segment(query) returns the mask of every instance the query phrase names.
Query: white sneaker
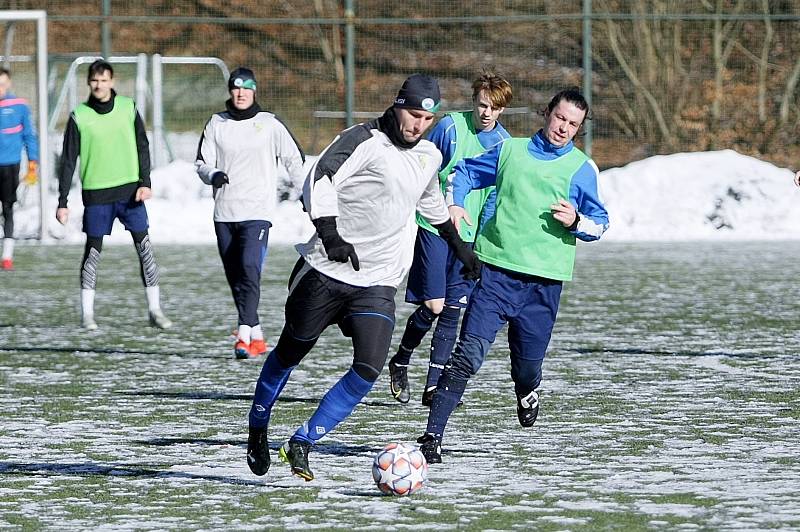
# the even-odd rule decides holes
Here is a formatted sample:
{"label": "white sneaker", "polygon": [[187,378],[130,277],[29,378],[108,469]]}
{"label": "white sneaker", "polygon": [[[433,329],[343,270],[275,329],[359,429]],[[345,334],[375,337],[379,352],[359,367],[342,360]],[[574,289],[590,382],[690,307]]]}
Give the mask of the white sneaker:
{"label": "white sneaker", "polygon": [[162,329],[167,329],[172,327],[172,322],[164,314],[162,310],[158,309],[159,310],[149,311],[149,321],[151,326]]}
{"label": "white sneaker", "polygon": [[98,325],[94,319],[93,315],[82,315],[81,326],[88,330],[98,330]]}

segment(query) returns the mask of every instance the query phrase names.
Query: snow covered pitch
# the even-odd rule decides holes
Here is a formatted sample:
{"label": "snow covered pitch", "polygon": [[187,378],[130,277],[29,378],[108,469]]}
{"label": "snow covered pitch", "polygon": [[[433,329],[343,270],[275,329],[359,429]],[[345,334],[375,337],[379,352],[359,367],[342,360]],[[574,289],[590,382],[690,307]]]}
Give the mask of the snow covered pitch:
{"label": "snow covered pitch", "polygon": [[[465,406],[452,416],[444,444],[443,464],[431,465],[425,488],[408,497],[383,497],[370,475],[373,457],[388,441],[412,442],[423,431],[427,411],[418,403],[424,379],[427,343],[416,353],[410,374],[414,399],[405,407],[389,397],[386,371],[354,415],[311,452],[311,465],[318,477],[306,484],[277,459],[277,448],[310,413],[323,393],[349,366],[350,344],[331,328],[292,377],[274,411],[271,429],[273,466],[266,477],[253,477],[245,462],[247,412],[261,362],[233,360],[229,335],[236,318],[214,245],[157,244],[165,309],[177,325],[166,332],[149,329],[136,258],[127,244],[104,248],[96,306],[99,330],[90,334],[78,329],[78,268],[82,247],[19,245],[15,271],[0,276],[0,528],[263,529],[291,528],[528,530],[623,529],[797,529],[800,525],[800,384],[798,316],[800,242],[601,243],[579,247],[575,281],[567,285],[543,375],[541,415],[532,429],[519,428],[508,371],[507,344],[502,336],[465,396]],[[282,322],[287,276],[296,256],[291,247],[273,247],[267,262],[261,306],[269,341],[274,342]],[[413,309],[398,300],[398,323]]]}

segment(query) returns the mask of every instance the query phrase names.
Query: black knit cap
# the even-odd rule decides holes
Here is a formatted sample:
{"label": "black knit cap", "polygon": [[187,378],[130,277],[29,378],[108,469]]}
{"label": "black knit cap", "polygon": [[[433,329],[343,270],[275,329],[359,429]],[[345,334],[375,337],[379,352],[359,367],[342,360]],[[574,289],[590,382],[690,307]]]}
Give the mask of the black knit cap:
{"label": "black knit cap", "polygon": [[394,107],[402,108],[419,109],[434,113],[438,111],[440,103],[440,92],[437,80],[429,76],[421,74],[413,74],[405,80],[394,102]]}
{"label": "black knit cap", "polygon": [[231,72],[228,82],[228,89],[231,91],[236,88],[242,88],[256,90],[256,80],[253,71],[247,68],[240,67]]}

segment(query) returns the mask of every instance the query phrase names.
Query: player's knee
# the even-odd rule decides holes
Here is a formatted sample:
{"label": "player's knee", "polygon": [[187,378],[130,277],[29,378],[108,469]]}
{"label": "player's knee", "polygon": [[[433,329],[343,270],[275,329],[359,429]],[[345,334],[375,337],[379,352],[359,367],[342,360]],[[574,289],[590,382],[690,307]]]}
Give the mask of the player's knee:
{"label": "player's knee", "polygon": [[444,298],[440,298],[442,299],[437,299],[425,301],[424,305],[434,314],[437,315],[441,314],[444,308]]}
{"label": "player's knee", "polygon": [[459,341],[448,363],[453,374],[463,378],[471,378],[476,374],[482,365],[486,354],[491,344],[488,340],[472,335],[465,335]]}
{"label": "player's knee", "polygon": [[307,339],[297,338],[284,328],[274,350],[276,356],[281,364],[285,367],[290,367],[295,366],[311,351],[318,338]]}
{"label": "player's knee", "polygon": [[370,382],[375,382],[380,374],[382,367],[377,367],[373,364],[368,362],[354,362],[353,366],[353,370],[363,379]]}

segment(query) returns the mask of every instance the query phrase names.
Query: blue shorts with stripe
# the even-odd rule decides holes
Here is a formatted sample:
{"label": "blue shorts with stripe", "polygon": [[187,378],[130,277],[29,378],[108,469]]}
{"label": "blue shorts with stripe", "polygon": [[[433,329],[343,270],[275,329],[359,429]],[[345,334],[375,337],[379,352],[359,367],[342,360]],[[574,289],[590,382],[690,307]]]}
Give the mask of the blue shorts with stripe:
{"label": "blue shorts with stripe", "polygon": [[85,206],[83,217],[83,230],[89,237],[99,237],[111,234],[114,220],[118,219],[129,232],[142,232],[147,230],[149,226],[147,213],[144,202],[129,199],[116,201],[112,203],[92,205]]}
{"label": "blue shorts with stripe", "polygon": [[[509,346],[512,357],[527,360],[542,360],[545,355],[557,314],[563,282],[505,270],[489,264],[483,264],[481,276],[472,294],[463,320],[460,334],[462,338],[467,334],[477,336],[493,343],[499,330],[507,323]],[[471,355],[482,359],[487,353],[475,353]],[[479,367],[483,360],[477,361],[478,365],[473,367]]]}
{"label": "blue shorts with stripe", "polygon": [[429,300],[445,298],[445,305],[462,308],[466,307],[469,296],[475,285],[475,281],[465,279],[460,272],[463,266],[462,262],[458,260],[446,241],[439,235],[418,227],[413,260],[409,273],[406,289],[405,300],[410,303],[419,304]]}

